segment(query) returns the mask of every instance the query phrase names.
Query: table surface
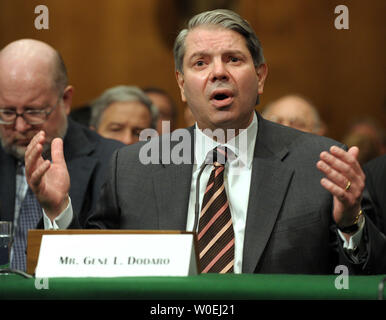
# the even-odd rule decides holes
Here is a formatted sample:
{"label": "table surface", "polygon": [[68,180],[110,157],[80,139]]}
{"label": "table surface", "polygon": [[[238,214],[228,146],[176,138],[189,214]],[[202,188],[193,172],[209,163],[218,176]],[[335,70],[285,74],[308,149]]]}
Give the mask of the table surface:
{"label": "table surface", "polygon": [[[359,299],[364,300],[371,299],[375,300],[379,298],[379,285],[386,275],[368,276],[348,276],[348,288],[337,289],[335,284],[343,284],[342,279],[337,275],[293,275],[277,274],[273,275],[261,274],[206,274],[184,277],[128,277],[106,278],[71,278],[27,279],[17,275],[11,274],[9,275],[0,275],[0,299],[110,299],[149,300],[158,299],[167,300],[171,299],[176,300],[217,300],[298,299]],[[383,298],[386,298],[385,290],[383,290]]]}

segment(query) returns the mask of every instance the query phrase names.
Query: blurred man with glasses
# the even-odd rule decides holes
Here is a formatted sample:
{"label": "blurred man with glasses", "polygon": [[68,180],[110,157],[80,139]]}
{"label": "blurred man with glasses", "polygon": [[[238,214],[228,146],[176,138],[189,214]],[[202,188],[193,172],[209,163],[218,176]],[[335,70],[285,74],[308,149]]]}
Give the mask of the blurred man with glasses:
{"label": "blurred man with glasses", "polygon": [[35,228],[42,223],[41,209],[29,191],[25,178],[24,155],[29,142],[36,133],[42,130],[46,133],[46,143],[43,147],[43,154],[45,158],[50,160],[50,146],[53,139],[59,137],[63,139],[64,151],[71,178],[71,187],[69,192],[74,206],[79,214],[81,225],[85,221],[88,212],[94,208],[109,160],[113,151],[123,145],[115,141],[104,139],[94,132],[74,122],[67,117],[70,111],[74,88],[68,84],[67,71],[60,54],[50,46],[45,43],[30,39],[22,39],[11,43],[0,51],[0,138],[1,142],[0,153],[0,219],[14,222],[14,245],[11,257],[11,267],[25,271],[25,245],[28,229]]}

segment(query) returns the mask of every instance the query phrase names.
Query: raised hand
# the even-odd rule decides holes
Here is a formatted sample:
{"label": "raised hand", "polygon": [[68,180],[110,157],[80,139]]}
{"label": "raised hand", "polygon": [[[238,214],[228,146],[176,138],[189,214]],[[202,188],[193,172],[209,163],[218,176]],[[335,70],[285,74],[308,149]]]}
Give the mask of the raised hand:
{"label": "raised hand", "polygon": [[358,147],[351,147],[347,152],[336,146],[332,146],[329,153],[325,151],[320,154],[320,161],[317,162],[317,168],[326,175],[321,180],[321,185],[333,195],[334,201],[333,217],[337,225],[343,227],[351,225],[354,223],[361,209],[360,205],[365,184],[365,176],[357,159],[359,152]]}
{"label": "raised hand", "polygon": [[56,138],[52,141],[51,148],[51,155],[52,163],[48,160],[44,160],[42,156],[43,148],[46,139],[44,131],[40,131],[33,138],[27,148],[25,155],[25,165],[27,182],[32,190],[35,194],[40,204],[45,211],[48,217],[53,220],[68,206],[68,193],[70,186],[70,179],[63,153],[63,142],[61,138]]}

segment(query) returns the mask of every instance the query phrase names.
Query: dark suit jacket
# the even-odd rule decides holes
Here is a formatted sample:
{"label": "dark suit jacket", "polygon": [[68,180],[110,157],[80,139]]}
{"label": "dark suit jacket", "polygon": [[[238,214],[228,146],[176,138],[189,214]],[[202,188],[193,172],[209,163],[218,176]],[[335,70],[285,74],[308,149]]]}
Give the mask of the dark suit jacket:
{"label": "dark suit jacket", "polygon": [[[106,170],[113,151],[125,145],[117,141],[103,138],[93,131],[69,119],[67,133],[64,140],[64,154],[68,169],[71,181],[70,194],[74,211],[77,216],[81,225],[83,225],[87,214],[94,209],[98,198],[101,187],[106,177]],[[6,220],[13,221],[14,215],[16,184],[15,178],[16,174],[16,159],[8,154],[0,147],[0,220]]]}
{"label": "dark suit jacket", "polygon": [[[367,255],[361,257],[362,263],[355,264],[345,255],[332,218],[333,199],[331,195],[319,184],[322,175],[316,167],[320,152],[338,143],[330,139],[305,133],[267,121],[258,116],[259,126],[254,155],[245,234],[242,272],[247,273],[295,273],[332,274],[338,264],[346,264],[352,273],[374,273],[386,271],[386,240],[377,230],[371,220],[367,219],[363,238]],[[119,150],[113,154],[109,178],[103,189],[97,210],[89,219],[88,226],[94,228],[121,229],[150,229],[185,230],[191,185],[192,164],[159,164],[143,165],[139,160],[139,151],[144,144],[139,143]],[[162,136],[161,147],[170,136]],[[190,134],[193,138],[193,128],[189,128]]]}
{"label": "dark suit jacket", "polygon": [[383,155],[372,160],[367,163],[362,167],[366,175],[366,187],[368,191],[373,202],[373,207],[375,211],[375,214],[379,221],[379,226],[382,232],[386,235],[386,155]]}

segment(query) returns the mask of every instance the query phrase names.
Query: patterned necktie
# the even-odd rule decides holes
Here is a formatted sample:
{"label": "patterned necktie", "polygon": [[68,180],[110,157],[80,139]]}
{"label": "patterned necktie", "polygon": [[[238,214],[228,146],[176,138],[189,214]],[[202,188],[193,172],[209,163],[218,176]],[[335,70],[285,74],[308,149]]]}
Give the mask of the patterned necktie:
{"label": "patterned necktie", "polygon": [[234,260],[234,233],[231,214],[227,197],[224,185],[224,172],[227,155],[225,149],[215,148],[214,155],[213,168],[205,192],[200,215],[198,234],[198,243],[201,271],[203,273],[229,273],[233,272]]}
{"label": "patterned necktie", "polygon": [[11,268],[23,271],[26,271],[26,248],[28,232],[29,229],[35,229],[39,221],[42,216],[42,211],[40,206],[38,202],[31,189],[28,187],[27,193],[22,203],[19,214],[17,225],[15,231],[13,247],[13,258],[11,262]]}

